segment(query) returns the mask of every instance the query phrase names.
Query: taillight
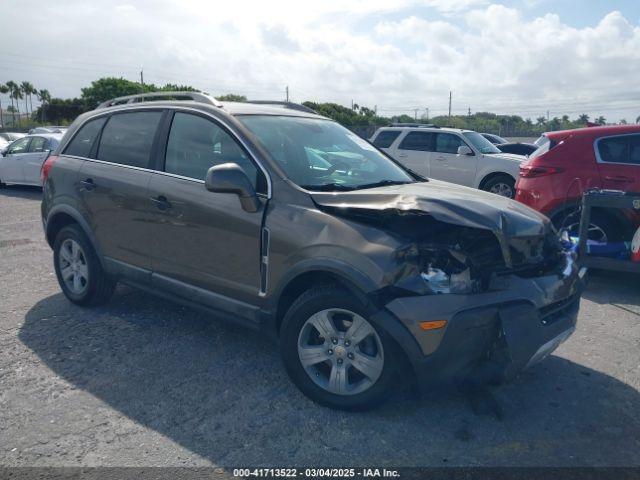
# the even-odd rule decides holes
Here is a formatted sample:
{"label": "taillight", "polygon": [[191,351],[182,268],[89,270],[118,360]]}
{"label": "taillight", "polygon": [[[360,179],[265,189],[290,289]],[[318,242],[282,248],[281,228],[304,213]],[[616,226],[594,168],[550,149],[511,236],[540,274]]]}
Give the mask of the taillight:
{"label": "taillight", "polygon": [[57,155],[49,155],[48,157],[42,165],[40,175],[41,185],[45,186],[44,185],[48,177],[50,171],[55,161],[59,158]]}
{"label": "taillight", "polygon": [[536,165],[521,165],[519,171],[520,177],[525,178],[532,178],[546,176],[564,172],[564,169],[557,167],[544,166]]}

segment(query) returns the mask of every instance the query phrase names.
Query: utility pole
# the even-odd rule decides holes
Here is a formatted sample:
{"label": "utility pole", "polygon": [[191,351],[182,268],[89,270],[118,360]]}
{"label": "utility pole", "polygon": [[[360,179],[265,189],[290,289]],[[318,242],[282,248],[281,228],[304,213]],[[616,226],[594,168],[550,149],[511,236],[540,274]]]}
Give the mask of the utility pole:
{"label": "utility pole", "polygon": [[419,109],[417,108],[415,108],[414,111],[414,119],[417,123],[417,113]]}
{"label": "utility pole", "polygon": [[354,110],[354,102],[352,98],[351,103],[351,110]]}
{"label": "utility pole", "polygon": [[143,87],[144,87],[144,80],[143,73],[143,69],[141,69],[140,74],[140,82]]}
{"label": "utility pole", "polygon": [[289,88],[287,85],[285,90],[286,92],[286,102],[289,102]]}
{"label": "utility pole", "polygon": [[374,115],[378,116],[377,115],[377,105],[374,105]]}
{"label": "utility pole", "polygon": [[449,119],[451,118],[451,114],[452,100],[452,91],[450,91],[449,100],[449,109],[448,113]]}
{"label": "utility pole", "polygon": [[546,114],[547,118],[547,122],[549,121],[550,113],[549,115],[549,110],[547,110]]}
{"label": "utility pole", "polygon": [[468,111],[468,116],[470,119],[471,115],[471,109],[469,106]]}
{"label": "utility pole", "polygon": [[426,114],[426,121],[430,120],[429,119],[429,107],[427,107],[425,108]]}

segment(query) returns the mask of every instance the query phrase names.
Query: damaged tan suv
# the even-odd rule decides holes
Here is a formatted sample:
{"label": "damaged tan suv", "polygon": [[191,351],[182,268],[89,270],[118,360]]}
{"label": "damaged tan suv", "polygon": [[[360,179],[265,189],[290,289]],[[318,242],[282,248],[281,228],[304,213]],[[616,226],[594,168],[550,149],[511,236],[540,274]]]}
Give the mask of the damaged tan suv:
{"label": "damaged tan suv", "polygon": [[298,104],[221,103],[203,93],[171,92],[114,99],[77,119],[41,170],[44,187],[42,214],[46,237],[53,250],[56,274],[63,292],[74,303],[87,306],[108,302],[117,282],[127,283],[268,334],[278,341],[286,370],[300,391],[319,403],[340,409],[365,409],[386,398],[400,379],[412,378],[426,391],[467,381],[502,382],[544,357],[571,334],[576,322],[583,276],[570,253],[563,251],[547,218],[523,205],[492,194],[420,177],[338,124]]}

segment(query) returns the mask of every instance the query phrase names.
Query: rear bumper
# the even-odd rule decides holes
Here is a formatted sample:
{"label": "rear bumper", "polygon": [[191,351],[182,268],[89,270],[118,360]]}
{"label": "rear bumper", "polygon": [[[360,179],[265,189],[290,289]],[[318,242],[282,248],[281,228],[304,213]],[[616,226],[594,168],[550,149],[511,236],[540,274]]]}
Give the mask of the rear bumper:
{"label": "rear bumper", "polygon": [[[472,295],[445,295],[399,298],[386,306],[410,331],[419,345],[420,354],[411,359],[418,383],[423,391],[429,391],[470,381],[474,383],[498,383],[510,380],[521,370],[543,359],[572,334],[576,324],[581,293],[584,288],[586,272],[571,264],[562,275],[527,279],[508,277],[507,288],[503,291]],[[421,331],[419,321],[447,319],[447,327],[437,330]]]}

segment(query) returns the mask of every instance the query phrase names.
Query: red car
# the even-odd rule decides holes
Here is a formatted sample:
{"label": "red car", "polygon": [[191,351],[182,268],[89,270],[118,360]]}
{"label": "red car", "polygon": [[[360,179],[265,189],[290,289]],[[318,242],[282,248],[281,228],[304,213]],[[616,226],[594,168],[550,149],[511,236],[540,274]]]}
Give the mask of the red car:
{"label": "red car", "polygon": [[[593,127],[544,133],[536,142],[538,148],[520,168],[520,174],[516,184],[516,194],[515,199],[547,215],[558,228],[566,228],[572,233],[578,233],[581,194],[592,187],[630,192],[640,192],[640,124]],[[640,222],[640,214],[613,209],[594,209],[592,213],[589,238],[603,242],[630,239]]]}

